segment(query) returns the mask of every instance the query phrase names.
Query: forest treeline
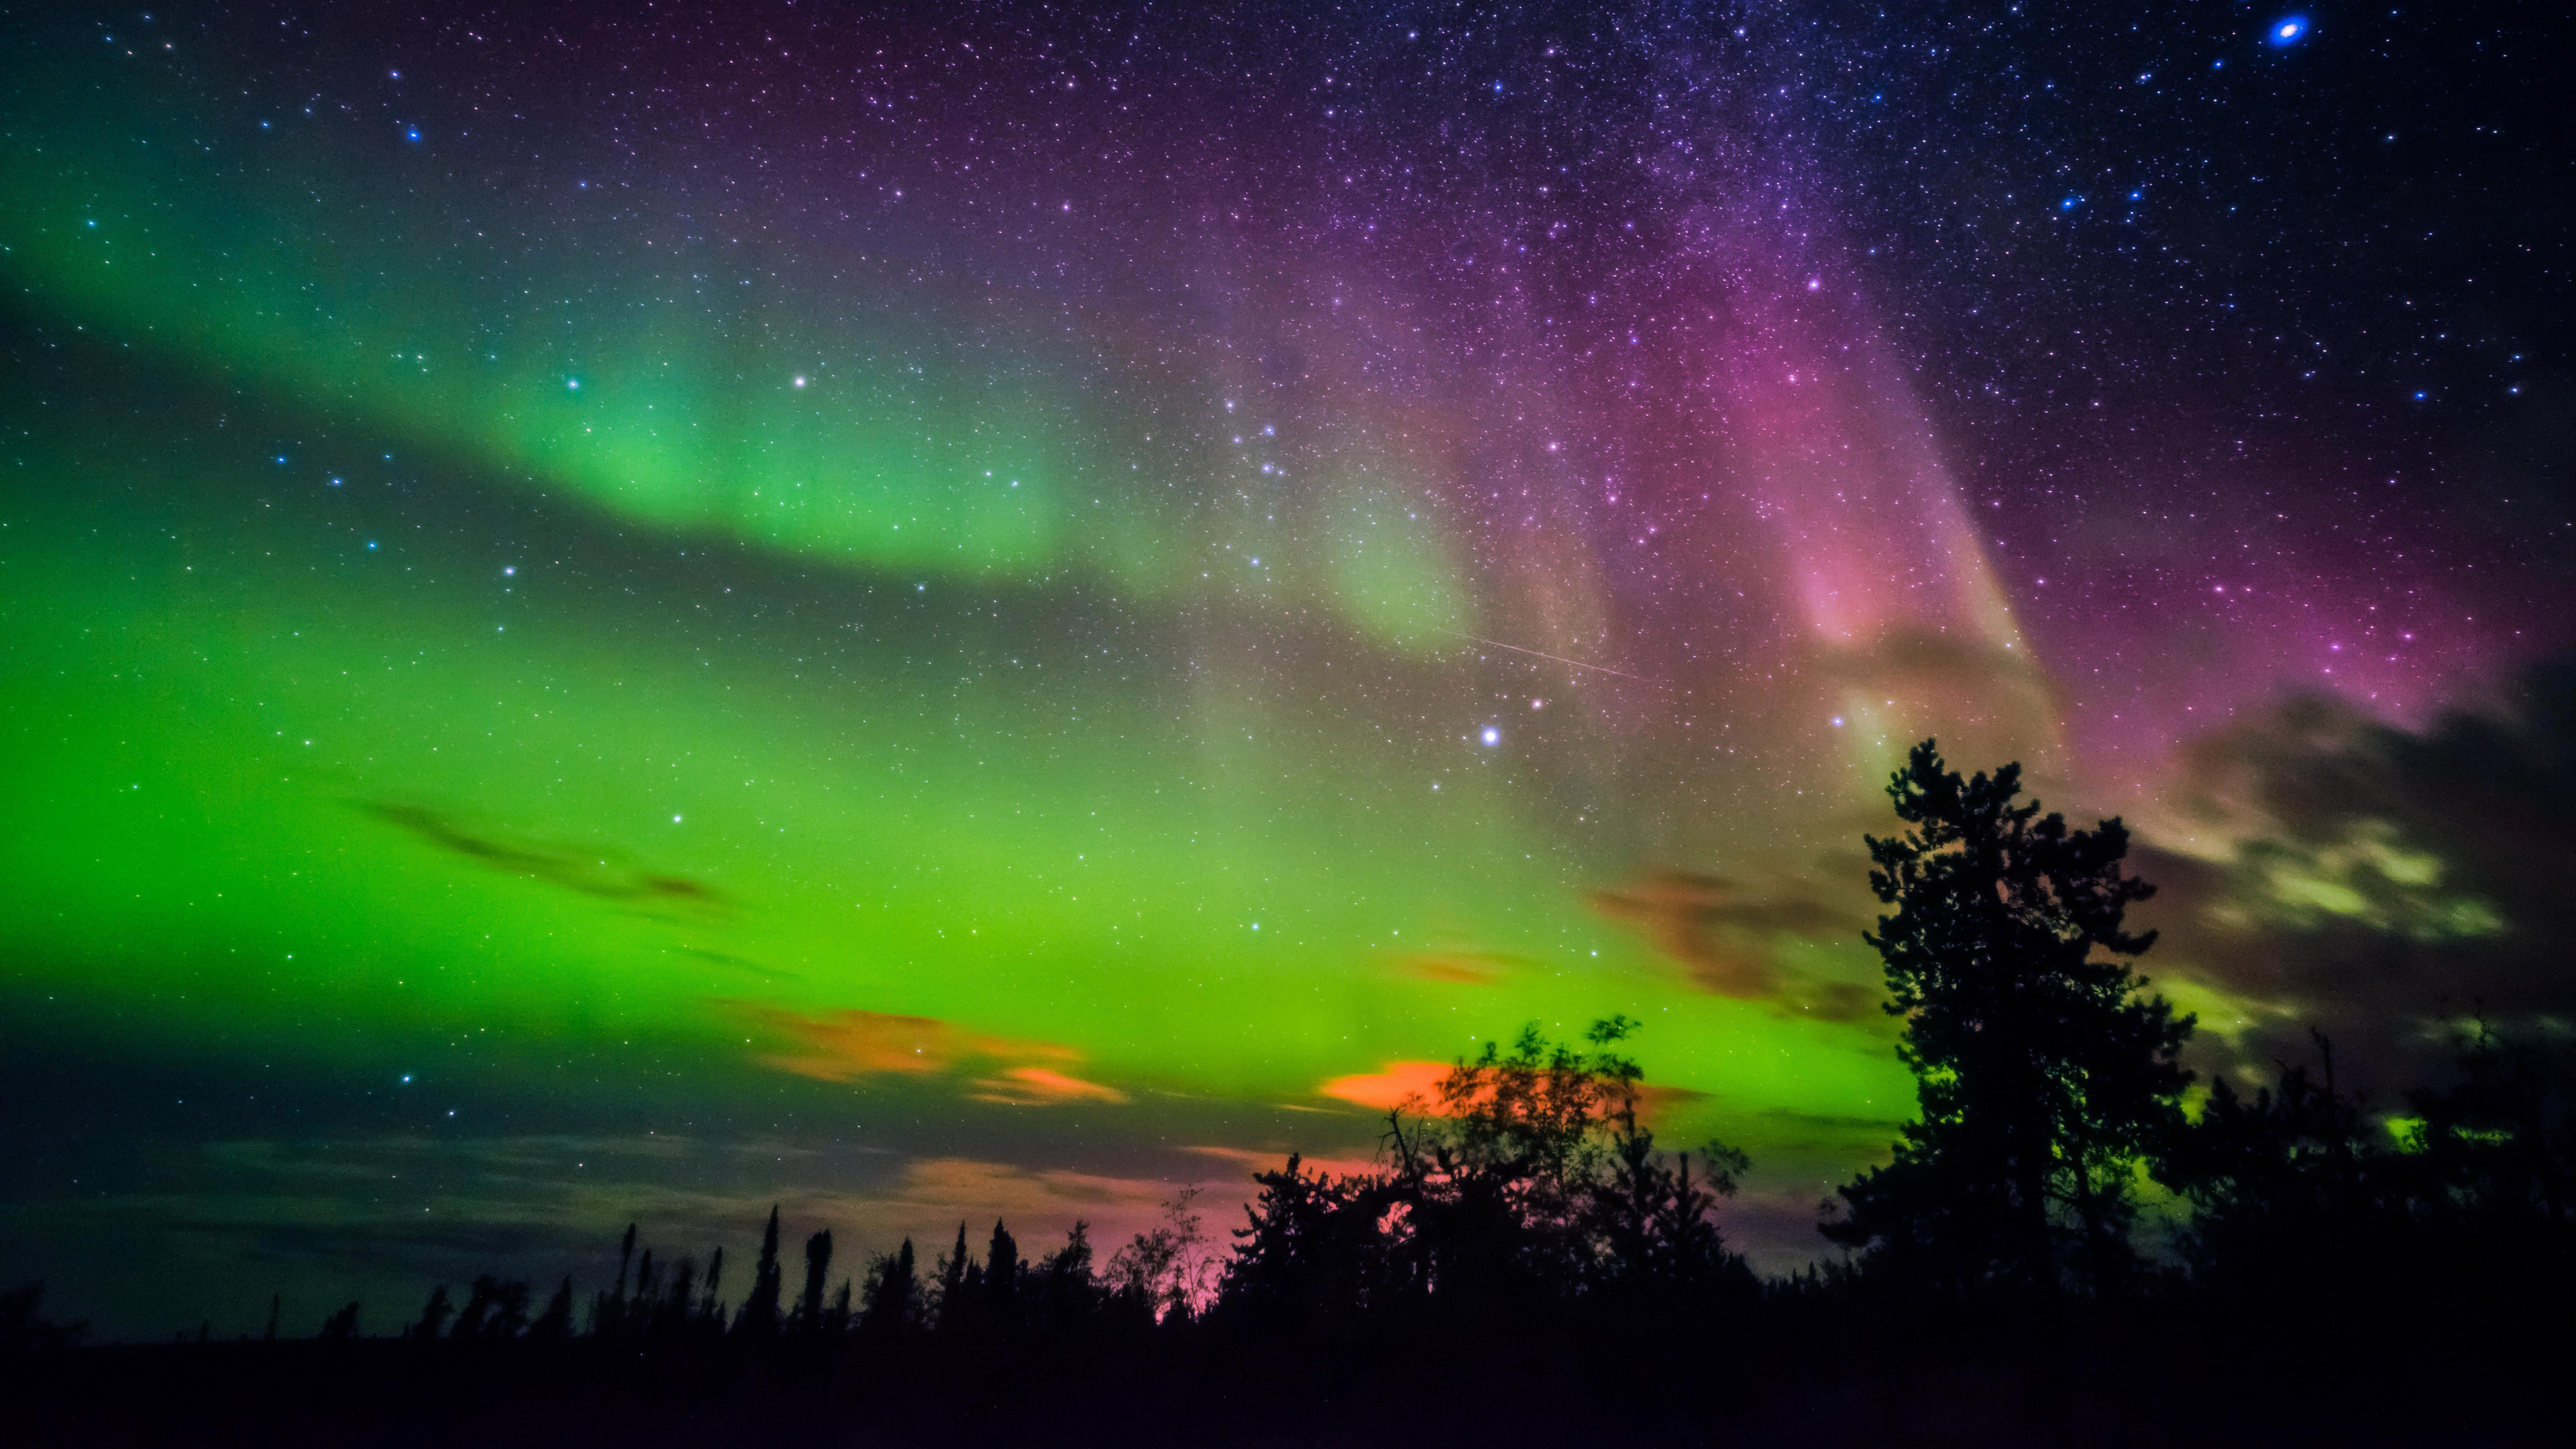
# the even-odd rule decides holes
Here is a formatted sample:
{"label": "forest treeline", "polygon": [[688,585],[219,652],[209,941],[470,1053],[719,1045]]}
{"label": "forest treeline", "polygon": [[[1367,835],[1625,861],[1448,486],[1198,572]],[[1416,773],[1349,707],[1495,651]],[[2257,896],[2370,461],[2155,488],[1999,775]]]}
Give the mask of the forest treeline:
{"label": "forest treeline", "polygon": [[[627,1350],[656,1361],[767,1359],[959,1385],[960,1402],[1000,1403],[1028,1384],[1184,1365],[1199,1395],[1258,1382],[1274,1397],[1317,1381],[1478,1382],[1496,1413],[1542,1383],[1668,1423],[1709,1423],[1711,1392],[1774,1405],[1852,1381],[1946,1383],[1953,1399],[2001,1374],[2024,1409],[2058,1415],[2138,1408],[2142,1365],[2162,1364],[2206,1404],[2266,1402],[2282,1382],[2357,1384],[2396,1361],[2432,1401],[2504,1404],[2557,1352],[2576,1269],[2576,1116],[2557,1046],[2462,1029],[2453,1080],[2372,1102],[2340,1082],[2328,1041],[2248,1095],[2221,1078],[2198,1090],[2179,1058],[2195,1024],[2151,993],[2129,963],[2154,944],[2125,917],[2153,888],[2127,873],[2121,822],[2079,830],[2021,797],[2018,766],[1963,778],[1925,741],[1889,784],[1902,833],[1870,841],[1873,890],[1891,910],[1866,937],[1880,954],[1919,1106],[1888,1161],[1838,1188],[1819,1224],[1840,1255],[1789,1278],[1761,1280],[1726,1243],[1719,1210],[1749,1163],[1718,1142],[1674,1149],[1645,1125],[1632,1022],[1613,1016],[1570,1043],[1530,1030],[1456,1063],[1431,1096],[1387,1115],[1379,1160],[1362,1172],[1319,1172],[1290,1155],[1221,1237],[1183,1193],[1158,1224],[1100,1259],[1084,1224],[1032,1259],[1003,1222],[928,1251],[908,1240],[854,1268],[826,1228],[796,1241],[773,1208],[738,1298],[721,1253],[667,1259],[627,1229],[614,1282],[589,1292],[484,1277],[458,1291],[442,1284],[392,1335],[406,1352]],[[19,1356],[65,1339],[27,1289],[0,1299],[0,1347]],[[349,1303],[321,1326],[323,1339],[357,1340],[361,1308]],[[2143,1233],[2140,1209],[2153,1198],[2179,1232]]]}
{"label": "forest treeline", "polygon": [[[1307,1169],[1297,1157],[1254,1177],[1260,1192],[1228,1244],[1219,1245],[1185,1189],[1156,1224],[1101,1261],[1080,1221],[1061,1245],[1030,1260],[1004,1222],[925,1257],[910,1239],[834,1283],[835,1236],[816,1230],[794,1254],[773,1208],[739,1302],[725,1298],[725,1257],[662,1259],[628,1227],[614,1281],[577,1306],[573,1281],[565,1277],[539,1308],[529,1283],[479,1278],[460,1301],[442,1284],[399,1335],[418,1341],[562,1340],[575,1336],[675,1345],[773,1341],[972,1342],[1019,1338],[1139,1338],[1218,1323],[1302,1336],[1423,1327],[1442,1317],[1508,1315],[1579,1300],[1665,1314],[1702,1301],[1758,1302],[1763,1286],[1724,1244],[1712,1210],[1746,1164],[1729,1148],[1667,1153],[1637,1118],[1639,1069],[1616,1049],[1634,1025],[1616,1018],[1594,1025],[1583,1048],[1549,1042],[1531,1028],[1511,1047],[1458,1063],[1422,1110],[1390,1113],[1383,1169],[1339,1176]],[[325,1324],[324,1336],[345,1336],[356,1319],[353,1305]]]}

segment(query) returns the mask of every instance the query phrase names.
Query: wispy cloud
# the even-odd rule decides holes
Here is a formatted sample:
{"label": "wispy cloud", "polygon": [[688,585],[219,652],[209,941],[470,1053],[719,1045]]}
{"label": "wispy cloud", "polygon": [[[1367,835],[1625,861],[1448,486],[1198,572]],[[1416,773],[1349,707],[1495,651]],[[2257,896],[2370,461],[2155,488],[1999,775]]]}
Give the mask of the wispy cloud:
{"label": "wispy cloud", "polygon": [[1752,887],[1721,876],[1666,867],[1650,868],[1621,883],[1592,892],[1586,899],[1597,913],[1638,930],[1654,948],[1683,967],[1700,988],[1727,998],[1768,1003],[1777,1014],[1835,1022],[1871,1021],[1882,995],[1874,985],[1823,977],[1792,964],[1799,954],[1820,946],[1856,946],[1871,917],[1857,882],[1865,878],[1865,866],[1838,860],[1827,878],[1851,883],[1831,890],[1806,877],[1783,876]]}
{"label": "wispy cloud", "polygon": [[978,1079],[974,1085],[979,1089],[972,1094],[976,1099],[1012,1105],[1047,1105],[1085,1101],[1125,1103],[1129,1097],[1114,1088],[1076,1078],[1048,1067],[1019,1066],[1004,1069],[998,1076]]}
{"label": "wispy cloud", "polygon": [[694,914],[720,914],[733,908],[729,897],[703,882],[637,867],[613,850],[513,839],[500,830],[470,826],[455,816],[416,804],[388,801],[361,801],[358,810],[452,854],[497,871],[539,881],[594,898],[643,906],[678,908]]}

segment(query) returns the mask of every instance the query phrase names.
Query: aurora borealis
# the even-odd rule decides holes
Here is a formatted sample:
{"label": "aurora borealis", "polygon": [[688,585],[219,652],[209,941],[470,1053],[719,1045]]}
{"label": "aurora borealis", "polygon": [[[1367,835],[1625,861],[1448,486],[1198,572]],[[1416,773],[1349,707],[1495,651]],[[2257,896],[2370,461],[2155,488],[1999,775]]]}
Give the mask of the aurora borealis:
{"label": "aurora borealis", "polygon": [[2138,825],[2168,942],[2143,965],[2204,1027],[2213,1071],[2323,1018],[2394,1053],[2467,994],[2545,1020],[2569,1004],[2525,911],[2564,881],[2404,792],[2302,810],[2290,767],[2506,719],[2535,759],[2562,747],[2508,685],[2570,640],[2566,164],[2537,141],[2539,53],[2483,14],[2361,16],[2141,11],[2117,34],[1986,6],[1903,20],[1843,6],[890,11],[806,2],[743,7],[12,15],[0,123],[7,489],[0,491],[0,700],[13,808],[0,926],[9,1116],[0,1252],[110,1327],[149,1333],[359,1286],[391,1308],[442,1274],[596,1253],[635,1215],[675,1243],[741,1238],[774,1200],[872,1250],[1001,1211],[1034,1243],[1081,1214],[1119,1233],[1190,1181],[1221,1197],[1275,1156],[1366,1157],[1378,1108],[1478,1038],[1631,1014],[1666,1133],[1739,1143],[1756,1164],[1727,1227],[1771,1267],[1811,1254],[1811,1204],[1886,1142],[1911,1093],[1878,1001],[1860,851],[1888,767],[1926,734],[1963,766],[2024,759],[2049,805]]}

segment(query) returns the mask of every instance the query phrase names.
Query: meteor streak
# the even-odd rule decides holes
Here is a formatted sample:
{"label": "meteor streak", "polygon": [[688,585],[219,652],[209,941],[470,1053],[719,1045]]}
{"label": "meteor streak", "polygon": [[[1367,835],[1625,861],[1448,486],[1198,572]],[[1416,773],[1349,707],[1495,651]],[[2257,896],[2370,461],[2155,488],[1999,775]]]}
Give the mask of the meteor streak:
{"label": "meteor streak", "polygon": [[1467,634],[1446,630],[1438,631],[1454,637],[1493,647],[1534,656],[1575,667],[1609,674],[1658,687],[1666,687],[1662,682],[1605,666],[1589,663]]}

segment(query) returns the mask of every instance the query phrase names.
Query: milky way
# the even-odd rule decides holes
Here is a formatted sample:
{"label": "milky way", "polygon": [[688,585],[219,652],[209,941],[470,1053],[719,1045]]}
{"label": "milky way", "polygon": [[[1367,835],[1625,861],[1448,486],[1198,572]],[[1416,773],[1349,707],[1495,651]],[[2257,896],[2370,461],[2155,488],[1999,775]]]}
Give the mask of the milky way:
{"label": "milky way", "polygon": [[1288,1150],[1364,1158],[1376,1110],[1480,1037],[1630,1013],[1669,1133],[1740,1141],[1757,1160],[1738,1234],[1776,1263],[1805,1256],[1808,1205],[1885,1143],[1911,1098],[1876,1002],[1859,847],[1888,767],[1925,734],[1970,766],[2022,758],[2053,805],[2141,819],[2180,888],[2159,981],[2233,1040],[2330,1005],[2331,990],[2239,969],[2235,929],[2361,928],[2424,944],[2509,934],[2513,911],[2391,806],[2253,868],[2243,842],[2285,824],[2279,796],[2213,795],[2185,762],[2247,759],[2291,698],[2350,742],[2492,704],[2508,674],[2568,640],[2566,161],[2541,145],[2538,42],[2481,19],[2144,11],[2056,24],[1992,5],[1922,21],[1833,7],[881,13],[811,4],[595,15],[295,13],[10,22],[0,249],[8,356],[4,711],[18,780],[0,959],[26,1091],[5,1241],[122,1322],[249,1310],[255,1297],[571,1258],[637,1212],[680,1234],[731,1234],[774,1199],[875,1240],[947,1233],[960,1212],[1129,1224],[1167,1191]]}

